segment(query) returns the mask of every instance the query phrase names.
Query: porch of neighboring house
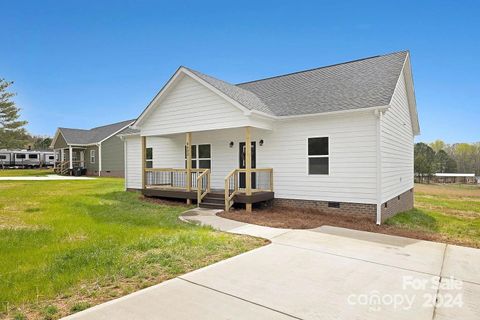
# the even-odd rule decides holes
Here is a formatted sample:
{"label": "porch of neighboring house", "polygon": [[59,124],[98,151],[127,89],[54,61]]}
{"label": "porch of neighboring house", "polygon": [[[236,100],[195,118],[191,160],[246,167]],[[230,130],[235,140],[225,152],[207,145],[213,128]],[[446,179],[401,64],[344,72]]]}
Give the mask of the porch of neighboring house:
{"label": "porch of neighboring house", "polygon": [[58,174],[65,175],[73,175],[75,169],[86,170],[85,152],[86,148],[79,146],[70,146],[67,148],[54,149],[55,159],[54,168],[54,172]]}
{"label": "porch of neighboring house", "polygon": [[[194,201],[200,207],[223,209],[227,211],[236,203],[244,204],[247,212],[251,212],[253,204],[274,199],[273,178],[273,168],[256,168],[256,142],[252,140],[250,127],[244,127],[244,142],[238,143],[239,166],[232,169],[226,176],[222,177],[223,183],[219,183],[217,177],[217,185],[212,185],[212,164],[212,155],[214,151],[211,144],[192,145],[192,132],[185,133],[185,139],[182,143],[185,150],[185,158],[180,160],[185,163],[185,168],[155,168],[153,165],[151,148],[147,148],[147,136],[141,136],[142,162],[142,191],[145,196],[184,199],[189,205]],[[231,149],[233,142],[229,142]],[[249,144],[252,148],[246,148]]]}

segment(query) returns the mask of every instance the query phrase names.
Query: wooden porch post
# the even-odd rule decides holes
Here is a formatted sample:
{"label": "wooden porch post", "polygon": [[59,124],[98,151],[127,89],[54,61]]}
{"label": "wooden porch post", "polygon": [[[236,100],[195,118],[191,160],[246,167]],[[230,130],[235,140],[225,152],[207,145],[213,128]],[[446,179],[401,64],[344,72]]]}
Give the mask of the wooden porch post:
{"label": "wooden porch post", "polygon": [[[192,159],[191,146],[191,132],[187,132],[189,133],[186,133],[186,143],[185,143],[187,163],[186,166],[186,191],[189,192],[191,191],[192,182],[191,179]],[[190,205],[191,203],[191,199],[187,198],[187,204]]]}
{"label": "wooden porch post", "polygon": [[[245,132],[246,136],[245,137],[245,167],[246,171],[245,175],[246,179],[245,178],[246,188],[246,195],[249,196],[252,194],[251,187],[251,128],[247,125]],[[246,212],[252,212],[252,204],[250,203],[246,203]]]}

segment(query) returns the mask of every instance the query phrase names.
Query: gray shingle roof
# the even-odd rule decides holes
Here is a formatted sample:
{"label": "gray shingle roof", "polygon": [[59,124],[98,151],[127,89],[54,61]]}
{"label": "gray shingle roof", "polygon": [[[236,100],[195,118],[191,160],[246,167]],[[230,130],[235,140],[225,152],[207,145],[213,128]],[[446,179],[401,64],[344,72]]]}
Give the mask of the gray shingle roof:
{"label": "gray shingle roof", "polygon": [[135,129],[129,126],[130,127],[127,127],[118,133],[118,135],[130,135],[139,134],[140,132],[140,130],[139,129]]}
{"label": "gray shingle roof", "polygon": [[256,110],[277,116],[301,115],[382,106],[389,104],[408,53],[407,51],[402,51],[385,55],[372,57],[334,65],[239,84],[234,85],[190,69],[189,70],[231,98],[237,101],[250,110]]}
{"label": "gray shingle roof", "polygon": [[80,144],[80,145],[97,143],[103,140],[118,131],[127,126],[135,121],[134,119],[98,127],[87,130],[83,129],[63,128],[59,128],[60,131],[68,144]]}

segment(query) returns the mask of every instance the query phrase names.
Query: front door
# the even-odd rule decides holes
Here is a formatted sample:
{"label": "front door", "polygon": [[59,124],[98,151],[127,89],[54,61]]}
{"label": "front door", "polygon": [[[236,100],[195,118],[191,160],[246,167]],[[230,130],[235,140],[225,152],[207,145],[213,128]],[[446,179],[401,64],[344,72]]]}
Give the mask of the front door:
{"label": "front door", "polygon": [[[246,164],[245,157],[246,151],[245,146],[245,142],[240,142],[239,145],[239,168],[244,169]],[[252,168],[256,168],[256,142],[252,140],[251,145],[251,166]],[[239,175],[239,188],[245,188],[246,186],[246,174],[241,172]],[[251,188],[254,189],[256,188],[256,173],[252,173],[251,180]]]}

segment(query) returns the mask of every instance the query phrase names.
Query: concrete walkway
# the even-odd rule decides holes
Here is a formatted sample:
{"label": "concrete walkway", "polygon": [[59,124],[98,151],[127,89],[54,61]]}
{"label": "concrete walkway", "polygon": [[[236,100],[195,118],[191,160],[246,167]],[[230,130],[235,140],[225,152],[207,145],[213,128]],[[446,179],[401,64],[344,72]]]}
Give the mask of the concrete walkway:
{"label": "concrete walkway", "polygon": [[74,176],[64,176],[58,175],[52,174],[54,175],[38,176],[20,176],[4,177],[0,177],[0,181],[40,181],[59,180],[88,180],[97,179],[95,178],[82,176],[78,177]]}
{"label": "concrete walkway", "polygon": [[[178,277],[174,279],[98,306],[68,317],[68,319],[409,319],[480,319],[480,250],[412,239],[332,227],[325,227],[309,230],[287,230],[251,225],[217,217],[214,210],[195,209],[185,213],[182,218],[186,221],[210,225],[224,231],[261,237],[271,239],[271,244]],[[434,306],[432,302],[438,299],[439,306]]]}

